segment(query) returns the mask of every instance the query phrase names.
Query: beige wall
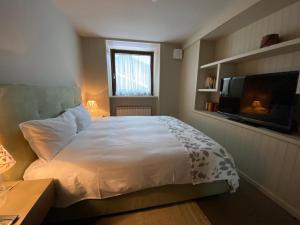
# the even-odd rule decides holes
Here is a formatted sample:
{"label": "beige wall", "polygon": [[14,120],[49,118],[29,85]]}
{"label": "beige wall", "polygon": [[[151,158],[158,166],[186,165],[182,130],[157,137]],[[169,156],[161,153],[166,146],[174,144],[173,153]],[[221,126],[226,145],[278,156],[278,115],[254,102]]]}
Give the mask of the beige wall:
{"label": "beige wall", "polygon": [[53,1],[27,0],[1,0],[0,7],[0,83],[16,83],[53,86],[62,85],[73,85],[79,83],[80,69],[80,61],[77,36],[71,26],[60,12],[54,6]]}
{"label": "beige wall", "polygon": [[96,100],[101,112],[99,113],[102,115],[109,115],[109,100],[108,95],[107,76],[106,55],[106,51],[105,40],[101,38],[87,37],[81,37],[82,61],[82,87],[81,85],[83,100],[85,104],[87,100]]}
{"label": "beige wall", "polygon": [[195,101],[196,88],[198,71],[199,50],[200,46],[200,42],[198,41],[184,50],[184,58],[182,62],[182,67],[180,81],[180,87],[179,91],[180,95],[179,108],[179,118],[186,122],[190,122],[191,118],[192,118]]}
{"label": "beige wall", "polygon": [[110,110],[114,116],[115,107],[128,104],[136,106],[139,105],[152,105],[154,115],[160,112],[160,114],[165,115],[178,116],[179,94],[179,82],[181,61],[172,59],[173,49],[181,47],[175,44],[162,43],[161,46],[160,84],[160,92],[159,101],[155,98],[111,98],[109,101],[107,79],[106,54],[105,39],[96,37],[81,37],[82,50],[83,72],[82,90],[85,101],[90,98],[96,99],[101,110],[102,115],[108,115]]}
{"label": "beige wall", "polygon": [[167,115],[171,116],[178,117],[179,105],[179,86],[181,66],[182,61],[173,59],[173,49],[182,47],[180,45],[165,43],[161,43],[161,53],[160,76],[160,88],[159,103],[160,115]]}

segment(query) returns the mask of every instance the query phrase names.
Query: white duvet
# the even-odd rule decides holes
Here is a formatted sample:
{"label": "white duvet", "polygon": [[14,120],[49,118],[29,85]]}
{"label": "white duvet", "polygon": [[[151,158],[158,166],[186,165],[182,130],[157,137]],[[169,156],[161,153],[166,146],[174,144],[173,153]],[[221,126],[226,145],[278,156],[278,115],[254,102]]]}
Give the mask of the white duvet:
{"label": "white duvet", "polygon": [[32,163],[25,172],[24,176],[25,180],[33,179],[54,178],[56,187],[56,207],[66,207],[83,199],[101,199],[149,188],[172,184],[195,184],[211,182],[218,180],[226,180],[233,191],[238,187],[238,177],[233,160],[224,148],[210,138],[186,124],[172,117],[107,117],[93,122],[89,127],[82,131],[59,153],[49,162],[38,160]]}
{"label": "white duvet", "polygon": [[31,164],[29,168],[25,171],[24,178],[26,180],[33,179],[54,178],[56,182],[57,199],[56,204],[57,207],[66,207],[74,203],[84,199],[101,199],[139,190],[154,187],[170,184],[179,184],[192,183],[187,149],[170,133],[165,125],[156,117],[107,117],[93,122],[88,128],[77,135],[70,144],[65,147],[53,160],[47,163],[38,160]]}

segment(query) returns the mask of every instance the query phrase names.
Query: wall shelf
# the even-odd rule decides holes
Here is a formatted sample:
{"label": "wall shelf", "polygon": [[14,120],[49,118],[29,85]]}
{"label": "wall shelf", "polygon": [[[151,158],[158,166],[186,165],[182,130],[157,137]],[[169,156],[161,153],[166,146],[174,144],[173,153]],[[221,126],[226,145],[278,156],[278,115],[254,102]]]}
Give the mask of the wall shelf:
{"label": "wall shelf", "polygon": [[109,98],[160,98],[157,96],[109,96]]}
{"label": "wall shelf", "polygon": [[300,51],[300,38],[298,38],[291,40],[287,41],[277,44],[259,49],[255,50],[235,56],[224,59],[206,64],[201,66],[200,68],[203,69],[216,67],[219,64],[232,63],[236,63],[248,60],[257,59],[265,57],[269,57],[292,52],[299,51]]}

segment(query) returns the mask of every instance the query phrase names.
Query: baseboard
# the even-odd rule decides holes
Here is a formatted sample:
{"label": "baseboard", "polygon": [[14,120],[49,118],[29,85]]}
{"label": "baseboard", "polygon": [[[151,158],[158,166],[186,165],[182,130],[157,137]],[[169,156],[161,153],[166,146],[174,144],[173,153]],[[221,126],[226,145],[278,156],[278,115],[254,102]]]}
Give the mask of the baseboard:
{"label": "baseboard", "polygon": [[269,190],[255,181],[246,174],[240,170],[238,169],[239,174],[250,183],[256,187],[256,188],[262,192],[268,197],[281,207],[283,208],[293,216],[300,220],[300,212],[288,203],[277,196]]}

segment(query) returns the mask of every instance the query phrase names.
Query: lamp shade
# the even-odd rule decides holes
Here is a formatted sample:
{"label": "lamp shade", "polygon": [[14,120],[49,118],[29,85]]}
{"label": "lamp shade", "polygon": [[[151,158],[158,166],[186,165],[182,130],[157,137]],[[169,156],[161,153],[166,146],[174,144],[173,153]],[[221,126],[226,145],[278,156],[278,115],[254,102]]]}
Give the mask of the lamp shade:
{"label": "lamp shade", "polygon": [[87,108],[92,109],[98,109],[98,106],[96,101],[94,100],[88,100],[87,103]]}
{"label": "lamp shade", "polygon": [[1,144],[0,147],[0,174],[4,173],[5,172],[15,165],[16,161],[13,158],[8,152]]}

